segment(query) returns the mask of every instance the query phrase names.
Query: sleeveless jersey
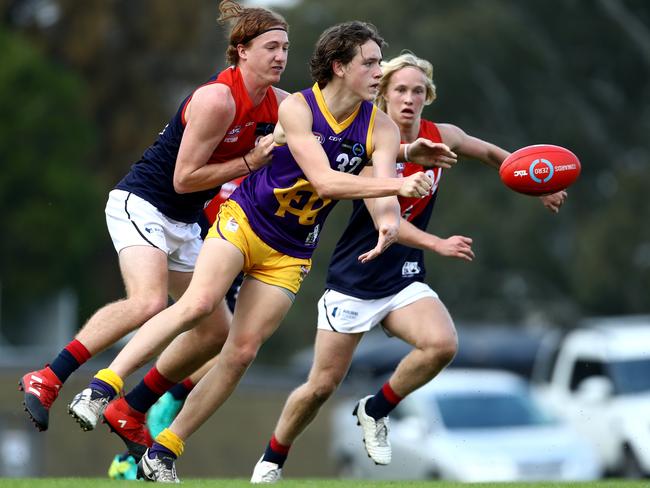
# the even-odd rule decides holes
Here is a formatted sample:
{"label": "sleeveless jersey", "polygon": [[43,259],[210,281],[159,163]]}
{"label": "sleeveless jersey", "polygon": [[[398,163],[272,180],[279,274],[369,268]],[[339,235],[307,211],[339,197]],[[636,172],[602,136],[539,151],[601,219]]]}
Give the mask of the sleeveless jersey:
{"label": "sleeveless jersey", "polygon": [[[184,99],[175,115],[159,135],[156,141],[144,153],[140,161],[133,165],[129,173],[117,184],[116,188],[131,192],[150,202],[161,212],[168,217],[181,222],[192,223],[197,222],[206,203],[219,191],[219,186],[213,189],[183,194],[176,193],[173,186],[174,169],[181,141],[186,124],[185,113],[192,94]],[[269,87],[265,96],[260,104],[254,107],[246,89],[239,69],[231,66],[202,86],[217,83],[229,86],[236,105],[235,116],[224,137],[208,160],[208,164],[218,164],[240,156],[253,149],[258,138],[273,131],[277,119],[277,100],[273,89]]]}
{"label": "sleeveless jersey", "polygon": [[[375,247],[377,240],[377,233],[370,215],[362,200],[354,200],[353,211],[347,226],[337,244],[331,259],[325,287],[361,299],[374,299],[383,298],[397,293],[413,282],[424,280],[425,272],[423,251],[395,243],[375,259],[362,265],[358,260],[359,255]],[[423,198],[412,198],[398,197],[402,217],[420,229],[425,230],[429,222],[437,194],[437,189],[442,173],[440,168],[426,169],[420,165],[408,163],[397,163],[398,176],[407,176],[425,170],[434,181],[430,194]],[[442,143],[440,134],[435,124],[426,120],[421,120],[418,136]]]}
{"label": "sleeveless jersey", "polygon": [[[291,154],[287,144],[275,147],[271,163],[254,172],[245,179],[232,197],[243,209],[254,232],[269,246],[280,252],[296,258],[310,258],[317,245],[324,222],[336,201],[320,198]],[[369,160],[372,149],[372,137],[376,108],[369,102],[363,101],[351,116],[341,123],[336,122],[326,105],[319,87],[315,86],[300,92],[311,110],[313,118],[312,131],[326,153],[332,169],[357,175]]]}

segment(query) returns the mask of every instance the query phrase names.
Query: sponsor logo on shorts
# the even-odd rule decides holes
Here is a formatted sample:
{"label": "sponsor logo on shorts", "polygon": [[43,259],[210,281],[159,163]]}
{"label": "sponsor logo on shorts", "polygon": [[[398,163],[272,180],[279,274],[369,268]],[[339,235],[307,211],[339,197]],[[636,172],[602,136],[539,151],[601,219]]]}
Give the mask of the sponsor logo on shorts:
{"label": "sponsor logo on shorts", "polygon": [[413,276],[421,273],[421,269],[419,263],[417,262],[407,262],[409,261],[405,262],[402,268],[402,276],[405,277]]}
{"label": "sponsor logo on shorts", "polygon": [[305,265],[301,265],[300,270],[300,275],[299,279],[301,283],[310,271],[310,267]]}
{"label": "sponsor logo on shorts", "polygon": [[331,313],[332,317],[337,318],[337,317],[342,320],[354,320],[358,318],[358,312],[354,310],[342,309],[338,306],[333,308]]}
{"label": "sponsor logo on shorts", "polygon": [[225,228],[226,226],[226,230],[231,232],[235,232],[238,230],[239,226],[235,219],[232,216],[227,222]]}
{"label": "sponsor logo on shorts", "polygon": [[162,227],[158,226],[145,226],[144,229],[148,234],[153,234],[155,233],[162,234],[164,233]]}

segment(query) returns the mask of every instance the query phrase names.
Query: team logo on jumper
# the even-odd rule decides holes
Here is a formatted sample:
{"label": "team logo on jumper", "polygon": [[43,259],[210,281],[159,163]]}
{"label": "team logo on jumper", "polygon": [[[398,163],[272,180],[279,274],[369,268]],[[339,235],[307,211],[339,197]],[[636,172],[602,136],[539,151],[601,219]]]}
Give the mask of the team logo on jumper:
{"label": "team logo on jumper", "polygon": [[[531,179],[537,183],[547,182],[553,177],[554,171],[554,167],[552,163],[546,159],[541,158],[539,159],[535,159],[531,164],[529,168],[529,174]],[[537,165],[541,163],[541,167]]]}
{"label": "team logo on jumper", "polygon": [[255,131],[255,135],[258,136],[264,136],[269,134],[273,132],[275,127],[275,124],[266,122],[259,122],[256,126]]}
{"label": "team logo on jumper", "polygon": [[365,149],[364,145],[356,141],[349,139],[344,139],[341,146],[344,151],[353,157],[362,157],[365,153]]}
{"label": "team logo on jumper", "polygon": [[338,308],[340,307],[334,307],[332,311],[332,317],[337,318],[337,316],[342,320],[355,320],[358,316],[358,312],[353,310],[343,309]]}
{"label": "team logo on jumper", "polygon": [[317,244],[320,231],[320,224],[317,224],[312,231],[313,232],[310,232],[305,240],[305,245],[308,246],[312,247],[316,245]]}
{"label": "team logo on jumper", "polygon": [[421,269],[419,263],[417,262],[407,262],[409,261],[405,262],[402,268],[402,276],[405,277],[413,276],[421,273]]}

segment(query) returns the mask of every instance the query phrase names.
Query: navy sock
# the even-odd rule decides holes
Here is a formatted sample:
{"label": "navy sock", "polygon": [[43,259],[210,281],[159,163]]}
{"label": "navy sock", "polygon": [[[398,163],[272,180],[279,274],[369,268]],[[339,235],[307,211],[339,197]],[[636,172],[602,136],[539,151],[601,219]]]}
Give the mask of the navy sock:
{"label": "navy sock", "polygon": [[374,396],[367,400],[365,407],[365,413],[377,420],[388,415],[396,406],[401,401],[401,397],[397,396],[387,382],[382,387]]}
{"label": "navy sock", "polygon": [[281,444],[276,440],[274,434],[267,446],[267,447],[263,456],[263,461],[265,461],[277,464],[279,468],[282,468],[288,456],[288,453],[290,446],[285,446]]}
{"label": "navy sock", "polygon": [[182,401],[186,399],[189,394],[191,390],[187,388],[184,382],[179,382],[170,389],[169,392],[176,400]]}
{"label": "navy sock", "polygon": [[74,339],[64,347],[49,367],[62,384],[69,378],[68,377],[91,357],[91,354],[85,346],[77,339]]}
{"label": "navy sock", "polygon": [[67,380],[70,375],[79,368],[80,364],[75,358],[67,349],[63,349],[59,354],[52,362],[49,367],[59,379],[63,383]]}
{"label": "navy sock", "polygon": [[143,380],[138,383],[138,385],[125,395],[126,402],[134,409],[145,414],[149,409],[160,397],[160,395],[151,390],[146,384],[144,380]]}

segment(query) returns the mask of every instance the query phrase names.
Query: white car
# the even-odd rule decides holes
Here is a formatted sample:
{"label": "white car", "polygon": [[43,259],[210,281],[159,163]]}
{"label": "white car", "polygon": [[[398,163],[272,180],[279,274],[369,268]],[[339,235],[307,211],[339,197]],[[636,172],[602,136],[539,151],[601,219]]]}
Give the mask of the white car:
{"label": "white car", "polygon": [[431,382],[405,398],[390,415],[390,439],[393,452],[392,462],[386,466],[376,466],[367,456],[362,443],[361,432],[352,414],[355,400],[341,402],[333,411],[333,424],[331,453],[341,476],[383,479],[420,479],[437,478],[466,482],[520,481],[537,480],[592,480],[601,477],[602,470],[593,448],[564,424],[547,416],[537,407],[529,393],[527,382],[515,374],[499,370],[481,370],[447,369]]}
{"label": "white car", "polygon": [[564,419],[589,440],[597,451],[608,474],[633,478],[650,477],[650,316],[627,316],[584,320],[580,327],[559,338],[549,337],[538,354],[533,376],[533,387],[539,399],[548,409]]}

